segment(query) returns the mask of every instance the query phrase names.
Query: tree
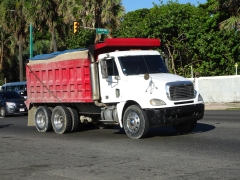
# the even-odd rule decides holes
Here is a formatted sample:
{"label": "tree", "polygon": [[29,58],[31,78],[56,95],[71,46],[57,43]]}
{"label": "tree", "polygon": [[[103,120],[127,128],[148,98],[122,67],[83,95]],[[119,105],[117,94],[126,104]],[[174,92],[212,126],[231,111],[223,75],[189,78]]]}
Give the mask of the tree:
{"label": "tree", "polygon": [[[22,0],[20,0],[16,1],[13,0],[9,1],[2,1],[2,2],[1,6],[5,8],[5,11],[2,12],[2,16],[1,17],[3,21],[2,27],[9,33],[12,33],[16,39],[18,43],[19,49],[19,70],[20,74],[19,77],[20,81],[23,81],[23,71],[24,73],[23,66],[23,41],[25,40],[26,34],[26,28],[25,30],[26,25],[25,16],[23,12],[24,1]],[[8,20],[11,19],[11,21]]]}
{"label": "tree", "polygon": [[80,29],[78,32],[78,33],[70,35],[66,38],[66,45],[68,49],[83,48],[88,48],[89,46],[89,45],[93,44],[93,43],[95,39],[95,33],[92,31],[90,31],[86,29]]}
{"label": "tree", "polygon": [[[193,34],[198,34],[197,30],[199,26],[205,19],[199,19],[204,14],[194,6],[187,4],[181,4],[173,2],[169,2],[166,4],[162,4],[159,6],[156,5],[152,8],[150,10],[146,9],[142,9],[130,12],[125,16],[121,26],[116,32],[116,35],[122,37],[135,37],[156,38],[160,38],[162,42],[161,51],[162,52],[167,55],[168,61],[169,59],[170,70],[175,73],[180,73],[187,74],[185,72],[186,66],[190,66],[193,62],[193,57],[189,44],[194,36]],[[196,61],[200,59],[196,59]]]}
{"label": "tree", "polygon": [[[119,26],[124,13],[124,9],[122,5],[121,4],[121,0],[78,0],[80,1],[74,0],[63,0],[61,6],[61,13],[60,13],[64,18],[64,22],[68,23],[71,22],[75,21],[79,21],[81,28],[95,29],[96,28],[107,28],[111,31]],[[96,34],[96,40],[94,40],[98,42],[99,38]]]}
{"label": "tree", "polygon": [[239,31],[240,29],[240,4],[239,0],[208,0],[206,4],[208,5],[208,9],[215,14],[220,12],[226,16],[225,19],[220,22],[220,28],[223,29],[230,30],[234,29]]}
{"label": "tree", "polygon": [[219,0],[220,2],[221,7],[225,10],[230,14],[230,16],[229,18],[225,20],[220,23],[220,28],[226,29],[228,30],[233,28],[239,31],[240,29],[240,4],[239,0],[231,0],[225,1]]}
{"label": "tree", "polygon": [[135,37],[156,38],[160,38],[162,42],[159,51],[164,53],[167,57],[170,71],[174,73],[182,75],[189,78],[191,74],[191,67],[205,76],[222,75],[229,75],[233,73],[232,70],[233,64],[240,61],[239,53],[240,51],[238,40],[239,42],[239,32],[231,33],[224,32],[219,30],[219,23],[226,17],[225,13],[216,13],[214,14],[208,9],[211,4],[203,5],[196,7],[190,4],[181,4],[170,1],[165,4],[156,5],[149,10],[137,10],[126,14],[120,28],[114,32],[115,37]]}
{"label": "tree", "polygon": [[[73,47],[80,47],[88,45],[90,41],[94,42],[93,37],[95,31],[91,30],[78,32],[77,38],[73,35],[72,28],[72,23],[76,18],[85,20],[86,25],[95,28],[97,6],[99,10],[107,9],[106,12],[102,12],[98,15],[101,15],[100,20],[110,27],[113,28],[120,22],[120,18],[118,8],[122,8],[119,0],[112,1],[82,0],[71,0],[67,1],[63,0],[49,0],[45,1],[35,0],[0,0],[0,8],[1,12],[0,15],[1,25],[0,32],[1,38],[0,43],[1,47],[0,54],[0,70],[4,68],[4,62],[6,62],[5,67],[9,62],[9,66],[13,67],[17,56],[16,53],[19,52],[19,58],[20,76],[20,80],[23,79],[23,53],[27,53],[28,48],[29,24],[33,24],[35,29],[34,34],[34,49],[35,53],[47,53],[51,51],[45,48],[49,45],[50,37],[51,39],[51,50],[55,51],[58,49],[67,49]],[[14,74],[15,72],[19,72],[19,69],[12,71],[13,76],[11,75],[12,79],[18,80]],[[51,37],[46,33],[47,31],[51,32]],[[109,16],[114,13],[114,17]],[[24,58],[29,58],[25,54]],[[56,40],[58,40],[58,46],[56,41]],[[103,5],[100,3],[106,3]],[[67,19],[70,21],[65,21]]]}
{"label": "tree", "polygon": [[125,37],[144,38],[149,36],[151,29],[148,25],[145,19],[146,17],[150,12],[150,10],[148,9],[141,9],[134,11],[130,12],[125,15],[124,14],[123,20],[121,24],[118,28],[113,31],[113,36],[116,37]]}
{"label": "tree", "polygon": [[40,19],[41,22],[45,22],[48,27],[49,27],[49,31],[51,32],[52,38],[52,47],[54,52],[58,51],[57,50],[57,45],[55,33],[55,29],[57,25],[57,21],[59,17],[57,12],[58,10],[60,1],[58,0],[49,0],[41,1],[43,0],[38,0],[38,4],[40,5],[38,9],[38,15]]}

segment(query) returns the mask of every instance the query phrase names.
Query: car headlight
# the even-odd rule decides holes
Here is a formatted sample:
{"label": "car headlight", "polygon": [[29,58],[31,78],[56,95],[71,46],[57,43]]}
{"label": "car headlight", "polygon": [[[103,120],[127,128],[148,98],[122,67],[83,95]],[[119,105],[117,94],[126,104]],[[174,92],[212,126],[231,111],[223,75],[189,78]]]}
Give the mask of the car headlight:
{"label": "car headlight", "polygon": [[199,93],[198,97],[198,101],[203,101],[203,99],[201,95]]}
{"label": "car headlight", "polygon": [[160,106],[165,105],[167,104],[163,101],[159,99],[151,99],[150,102],[151,105],[156,106]]}
{"label": "car headlight", "polygon": [[13,107],[17,105],[13,102],[6,102],[6,105],[10,107]]}

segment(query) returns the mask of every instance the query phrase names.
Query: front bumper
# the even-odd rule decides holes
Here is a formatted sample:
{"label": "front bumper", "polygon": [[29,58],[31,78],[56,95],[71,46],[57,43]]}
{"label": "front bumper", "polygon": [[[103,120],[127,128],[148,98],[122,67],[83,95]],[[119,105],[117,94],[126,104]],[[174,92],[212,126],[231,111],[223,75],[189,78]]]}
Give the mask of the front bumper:
{"label": "front bumper", "polygon": [[195,121],[202,119],[204,115],[204,104],[197,104],[193,105],[181,106],[165,108],[157,109],[145,109],[145,110],[150,126],[155,126],[168,125],[175,124],[180,122]]}
{"label": "front bumper", "polygon": [[27,108],[25,107],[19,107],[21,108],[17,107],[6,107],[7,113],[8,115],[15,114],[27,114],[28,112]]}

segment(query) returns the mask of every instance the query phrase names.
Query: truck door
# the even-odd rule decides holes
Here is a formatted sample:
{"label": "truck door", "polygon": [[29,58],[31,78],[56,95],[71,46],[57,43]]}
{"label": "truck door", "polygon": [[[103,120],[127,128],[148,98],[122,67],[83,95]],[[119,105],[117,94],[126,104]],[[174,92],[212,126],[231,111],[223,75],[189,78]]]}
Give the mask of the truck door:
{"label": "truck door", "polygon": [[[108,74],[108,78],[104,79],[103,80],[102,76],[100,72],[100,89],[102,101],[103,103],[112,102],[119,102],[120,94],[120,81],[119,72],[116,65],[114,58],[112,58],[106,60]],[[102,67],[98,68],[101,69],[101,68]]]}

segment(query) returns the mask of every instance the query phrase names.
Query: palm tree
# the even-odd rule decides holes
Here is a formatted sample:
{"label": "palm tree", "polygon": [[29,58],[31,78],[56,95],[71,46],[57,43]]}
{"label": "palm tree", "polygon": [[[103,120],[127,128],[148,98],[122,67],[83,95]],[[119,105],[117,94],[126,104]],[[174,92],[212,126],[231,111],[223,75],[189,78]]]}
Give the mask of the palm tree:
{"label": "palm tree", "polygon": [[210,4],[209,9],[210,11],[214,11],[217,12],[217,11],[221,12],[225,12],[229,14],[229,17],[220,23],[220,29],[230,30],[235,29],[239,31],[240,29],[240,4],[239,0],[208,0],[209,6]]}
{"label": "palm tree", "polygon": [[8,54],[7,52],[9,51],[9,44],[8,44],[12,36],[9,36],[2,27],[2,25],[0,25],[0,72],[3,68],[4,59],[9,59],[7,58]]}
{"label": "palm tree", "polygon": [[[120,24],[120,22],[124,14],[124,9],[122,5],[121,4],[121,0],[77,0],[62,0],[61,8],[61,14],[63,15],[65,22],[70,23],[68,22],[79,21],[81,26],[86,28],[86,27],[94,29],[97,28],[107,28],[111,30],[112,29],[117,28]],[[96,41],[99,39],[97,35],[96,36]]]}
{"label": "palm tree", "polygon": [[40,20],[45,21],[47,26],[48,26],[52,36],[52,47],[54,52],[58,51],[57,50],[57,46],[55,33],[55,29],[57,25],[57,21],[59,17],[58,14],[58,10],[59,0],[44,0],[46,1],[39,0],[40,7],[39,12],[40,12],[39,17],[40,15]]}
{"label": "palm tree", "polygon": [[[98,0],[96,4],[95,11],[95,28],[107,28],[111,31],[110,32],[114,29],[118,28],[119,27],[124,14],[124,8],[121,4],[121,0]],[[98,41],[101,37],[96,36],[96,40],[94,41]]]}
{"label": "palm tree", "polygon": [[239,31],[240,29],[240,4],[239,0],[226,0],[228,1],[223,1],[221,5],[224,10],[231,14],[231,15],[232,16],[225,20],[220,23],[220,28],[223,29],[229,30],[231,29],[235,29]]}
{"label": "palm tree", "polygon": [[1,21],[0,28],[0,79],[1,77],[0,82],[4,83],[5,82],[3,79],[3,78],[6,80],[13,80],[17,79],[14,77],[19,76],[15,72],[11,71],[9,71],[9,68],[11,68],[15,66],[16,65],[14,59],[15,61],[15,52],[17,45],[17,40],[12,33],[6,31],[6,14],[9,13],[6,8],[6,6],[5,2],[1,1],[0,4],[0,23]]}
{"label": "palm tree", "polygon": [[[25,40],[26,34],[26,25],[25,16],[23,12],[24,1],[23,0],[13,1],[3,0],[1,3],[1,7],[4,8],[5,8],[5,10],[1,12],[2,27],[7,33],[12,34],[13,34],[18,43],[19,49],[19,63],[20,81],[23,81],[23,41]],[[9,20],[10,18],[10,22]]]}
{"label": "palm tree", "polygon": [[57,45],[56,41],[55,30],[57,25],[58,17],[59,19],[58,11],[60,0],[43,0],[45,1],[39,0],[26,0],[25,4],[26,4],[24,11],[25,12],[29,23],[32,23],[34,26],[35,27],[40,30],[44,28],[47,25],[52,37],[52,41],[51,48],[55,53],[57,50]]}
{"label": "palm tree", "polygon": [[102,0],[100,4],[99,5],[98,9],[100,14],[100,18],[101,18],[99,22],[96,23],[99,24],[106,27],[106,26],[112,29],[112,28],[116,28],[120,26],[121,20],[123,18],[124,12],[124,8],[121,4],[121,0]]}
{"label": "palm tree", "polygon": [[59,13],[61,15],[64,17],[64,22],[67,23],[73,23],[71,22],[76,21],[80,22],[81,26],[84,27],[92,27],[92,29],[95,25],[94,17],[95,18],[94,14],[95,4],[96,4],[95,0],[62,0],[62,3],[60,4]]}

